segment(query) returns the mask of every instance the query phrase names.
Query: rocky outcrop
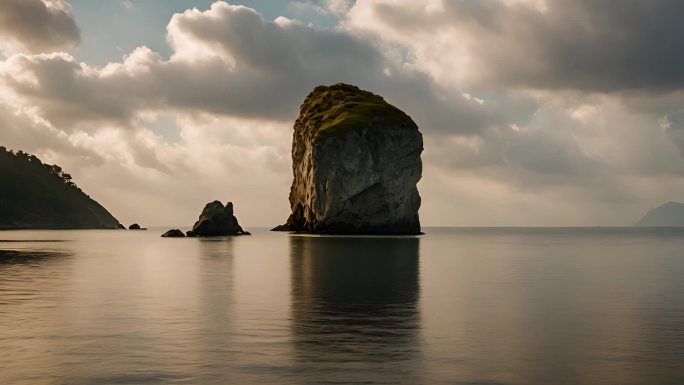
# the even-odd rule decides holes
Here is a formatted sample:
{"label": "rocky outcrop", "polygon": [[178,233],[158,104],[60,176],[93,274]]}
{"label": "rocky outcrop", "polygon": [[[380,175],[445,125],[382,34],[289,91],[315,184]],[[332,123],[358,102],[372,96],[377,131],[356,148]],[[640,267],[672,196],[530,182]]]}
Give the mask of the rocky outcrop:
{"label": "rocky outcrop", "polygon": [[669,202],[651,210],[635,225],[638,227],[684,227],[684,203],[673,202]]}
{"label": "rocky outcrop", "polygon": [[9,229],[115,229],[121,226],[118,220],[102,206],[83,191],[74,183],[72,176],[58,166],[44,163],[37,157],[21,151],[12,151],[0,146],[0,230]]}
{"label": "rocky outcrop", "polygon": [[419,211],[421,200],[416,186],[421,177],[423,141],[417,126],[409,116],[379,96],[350,85],[317,86],[305,99],[294,127],[292,154],[294,177],[289,197],[292,213],[286,223],[272,230],[338,234],[420,234]]}
{"label": "rocky outcrop", "polygon": [[129,230],[140,230],[142,229],[140,225],[136,223],[129,225]]}
{"label": "rocky outcrop", "polygon": [[214,236],[237,235],[249,235],[249,233],[243,230],[239,224],[237,219],[234,215],[232,202],[228,202],[225,207],[220,201],[213,201],[205,206],[198,220],[194,225],[191,231],[187,231],[187,236],[191,237],[198,236]]}
{"label": "rocky outcrop", "polygon": [[177,229],[173,229],[169,230],[160,236],[163,237],[176,238],[185,237],[185,235],[181,230]]}

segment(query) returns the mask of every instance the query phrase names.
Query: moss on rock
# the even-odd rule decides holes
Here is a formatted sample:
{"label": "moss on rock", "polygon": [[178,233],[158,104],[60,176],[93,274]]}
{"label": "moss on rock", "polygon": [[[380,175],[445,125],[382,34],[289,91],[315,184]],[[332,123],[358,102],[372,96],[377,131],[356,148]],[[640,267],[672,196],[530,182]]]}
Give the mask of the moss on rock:
{"label": "moss on rock", "polygon": [[380,120],[390,125],[394,124],[399,125],[409,122],[413,124],[411,118],[399,109],[388,103],[380,96],[361,89],[355,86],[342,83],[329,86],[318,86],[306,97],[300,108],[300,123],[309,122],[314,137],[333,136],[341,136],[355,130],[366,128],[372,121]]}

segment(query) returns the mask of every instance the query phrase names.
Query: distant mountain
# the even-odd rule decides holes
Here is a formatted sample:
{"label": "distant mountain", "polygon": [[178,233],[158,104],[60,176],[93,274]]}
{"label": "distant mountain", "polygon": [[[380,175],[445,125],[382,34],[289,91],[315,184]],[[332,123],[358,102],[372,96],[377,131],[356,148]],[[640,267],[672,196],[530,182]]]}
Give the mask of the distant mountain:
{"label": "distant mountain", "polygon": [[684,203],[672,202],[667,203],[654,209],[652,209],[635,225],[641,227],[684,227]]}
{"label": "distant mountain", "polygon": [[87,195],[72,182],[71,176],[63,171],[60,166],[44,164],[34,155],[30,155],[22,151],[17,152],[7,151],[5,147],[0,147],[0,229],[111,229],[119,227],[119,221],[98,203]]}

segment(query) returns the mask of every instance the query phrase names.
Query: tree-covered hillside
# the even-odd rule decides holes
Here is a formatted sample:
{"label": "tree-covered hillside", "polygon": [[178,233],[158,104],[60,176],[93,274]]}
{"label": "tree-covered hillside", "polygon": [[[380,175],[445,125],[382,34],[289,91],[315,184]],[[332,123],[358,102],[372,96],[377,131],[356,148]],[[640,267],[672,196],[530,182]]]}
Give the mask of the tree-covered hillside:
{"label": "tree-covered hillside", "polygon": [[59,166],[44,164],[34,155],[30,155],[22,151],[14,152],[8,150],[4,147],[0,147],[0,229],[94,229],[117,228],[120,222],[98,203],[87,195],[72,181],[71,176],[62,170]]}

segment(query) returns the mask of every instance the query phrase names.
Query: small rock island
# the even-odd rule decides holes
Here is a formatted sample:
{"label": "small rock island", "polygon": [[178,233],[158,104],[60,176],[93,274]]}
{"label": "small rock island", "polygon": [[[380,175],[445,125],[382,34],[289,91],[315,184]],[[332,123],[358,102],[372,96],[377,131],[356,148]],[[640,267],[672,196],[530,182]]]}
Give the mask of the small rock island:
{"label": "small rock island", "polygon": [[422,175],[421,154],[423,150],[423,139],[416,124],[406,113],[386,102],[382,97],[347,84],[316,87],[306,98],[300,108],[300,114],[294,125],[292,155],[294,176],[289,198],[292,212],[286,223],[272,230],[332,234],[382,234],[405,235],[421,234],[418,211],[422,202],[416,186]]}
{"label": "small rock island", "polygon": [[181,238],[185,237],[185,234],[179,229],[171,229],[161,235],[161,237],[168,238]]}
{"label": "small rock island", "polygon": [[[191,231],[188,231],[186,235],[192,237],[238,235],[251,235],[250,233],[243,230],[235,216],[232,202],[227,202],[226,207],[219,201],[214,201],[207,204],[200,215],[198,220],[194,225]],[[164,234],[173,238],[172,230]]]}

